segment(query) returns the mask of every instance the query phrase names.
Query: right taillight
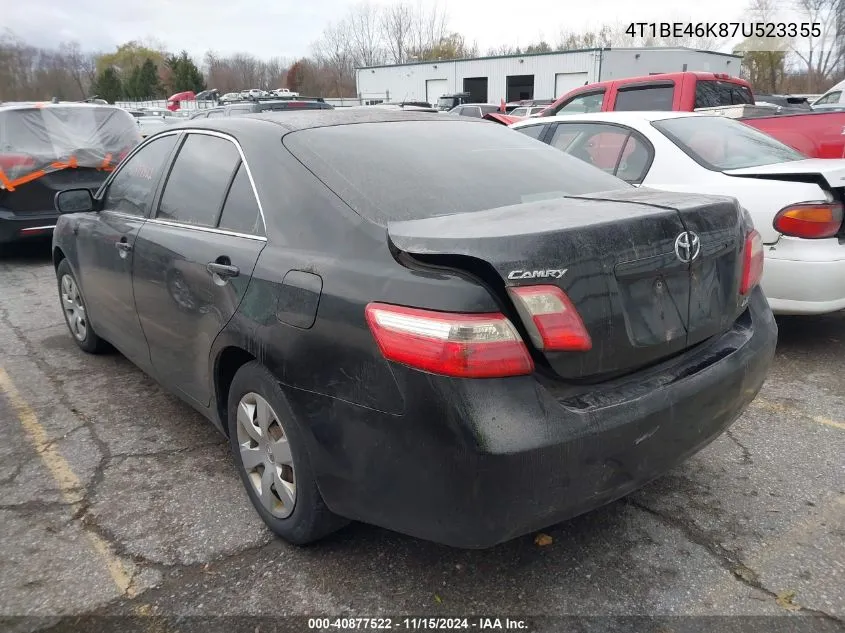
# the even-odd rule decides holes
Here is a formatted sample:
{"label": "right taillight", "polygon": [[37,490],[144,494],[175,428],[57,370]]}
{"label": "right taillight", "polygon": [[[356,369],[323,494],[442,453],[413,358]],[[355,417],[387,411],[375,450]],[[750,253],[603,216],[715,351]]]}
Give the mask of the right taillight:
{"label": "right taillight", "polygon": [[534,371],[534,365],[525,343],[510,321],[502,313],[468,314],[449,313],[378,303],[371,303],[366,306],[365,313],[368,324],[384,357],[390,360],[432,373],[463,378],[486,378],[525,375]]}
{"label": "right taillight", "polygon": [[589,351],[592,347],[591,339],[577,310],[565,293],[558,286],[546,285],[509,287],[511,296],[535,346],[542,351]]}
{"label": "right taillight", "polygon": [[836,235],[842,226],[843,218],[843,206],[839,203],[808,203],[787,206],[776,214],[773,224],[774,228],[779,232],[785,235],[810,239],[828,238]]}
{"label": "right taillight", "polygon": [[747,234],[744,245],[743,252],[743,265],[740,292],[743,296],[749,294],[752,289],[759,284],[763,271],[764,258],[763,243],[760,235],[756,230],[752,230]]}

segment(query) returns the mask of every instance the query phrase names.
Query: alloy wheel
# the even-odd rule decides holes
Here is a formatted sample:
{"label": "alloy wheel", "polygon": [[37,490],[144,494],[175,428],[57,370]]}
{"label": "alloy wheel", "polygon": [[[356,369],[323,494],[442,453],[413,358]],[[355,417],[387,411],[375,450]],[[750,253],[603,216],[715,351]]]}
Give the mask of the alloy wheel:
{"label": "alloy wheel", "polygon": [[296,483],[291,448],[278,416],[268,402],[261,395],[251,392],[241,397],[237,410],[237,438],[242,465],[253,488],[263,507],[276,518],[287,518],[293,511],[296,500]]}
{"label": "alloy wheel", "polygon": [[66,320],[73,336],[79,341],[84,341],[87,335],[87,317],[84,305],[76,283],[71,275],[66,274],[61,277],[61,300]]}

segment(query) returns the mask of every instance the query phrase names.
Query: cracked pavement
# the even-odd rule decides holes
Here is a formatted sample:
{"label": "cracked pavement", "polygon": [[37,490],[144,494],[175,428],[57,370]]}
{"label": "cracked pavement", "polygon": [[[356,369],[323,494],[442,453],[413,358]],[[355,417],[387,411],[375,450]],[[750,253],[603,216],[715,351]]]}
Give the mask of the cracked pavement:
{"label": "cracked pavement", "polygon": [[845,315],[780,319],[780,340],[775,364],[760,396],[730,431],[683,465],[626,499],[546,530],[554,543],[538,548],[530,535],[485,551],[458,551],[357,523],[306,549],[288,545],[270,535],[248,503],[221,434],[119,355],[89,356],[76,349],[61,316],[48,244],[38,243],[0,256],[0,366],[18,395],[0,394],[0,616],[46,616],[92,614],[257,615],[501,614],[506,615],[755,615],[792,617],[811,614],[839,628],[845,616]]}

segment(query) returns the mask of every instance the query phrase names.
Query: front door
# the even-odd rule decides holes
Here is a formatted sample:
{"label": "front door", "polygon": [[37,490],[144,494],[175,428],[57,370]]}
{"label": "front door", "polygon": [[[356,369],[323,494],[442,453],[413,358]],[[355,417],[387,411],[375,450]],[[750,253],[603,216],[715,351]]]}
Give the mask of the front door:
{"label": "front door", "polygon": [[209,356],[212,343],[234,314],[243,298],[259,254],[266,242],[261,212],[245,166],[233,141],[217,135],[193,132],[187,134],[164,185],[156,214],[140,230],[134,251],[133,284],[139,318],[149,346],[152,365],[162,381],[174,386],[200,405],[208,405],[211,398]]}
{"label": "front door", "polygon": [[135,241],[151,205],[164,167],[176,143],[177,135],[171,134],[154,140],[142,147],[122,164],[107,183],[102,194],[101,210],[80,223],[77,235],[80,283],[89,311],[88,317],[99,334],[132,360],[140,364],[148,364],[147,348],[135,309],[131,273]]}

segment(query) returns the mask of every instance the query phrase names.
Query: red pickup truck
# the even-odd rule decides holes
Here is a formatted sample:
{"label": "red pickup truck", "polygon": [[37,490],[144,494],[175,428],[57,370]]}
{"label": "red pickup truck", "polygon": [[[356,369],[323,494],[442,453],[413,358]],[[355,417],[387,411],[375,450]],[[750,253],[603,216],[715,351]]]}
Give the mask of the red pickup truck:
{"label": "red pickup truck", "polygon": [[[713,108],[724,111],[733,105],[736,109],[754,110],[754,98],[750,83],[728,75],[700,72],[679,72],[621,79],[585,85],[562,96],[536,116],[551,116],[570,113],[608,111],[695,111]],[[739,116],[739,120],[764,132],[808,156],[818,158],[845,158],[845,112],[798,112],[785,109],[774,111],[761,107],[751,116]],[[505,115],[487,115],[501,123],[509,124],[521,119]]]}

